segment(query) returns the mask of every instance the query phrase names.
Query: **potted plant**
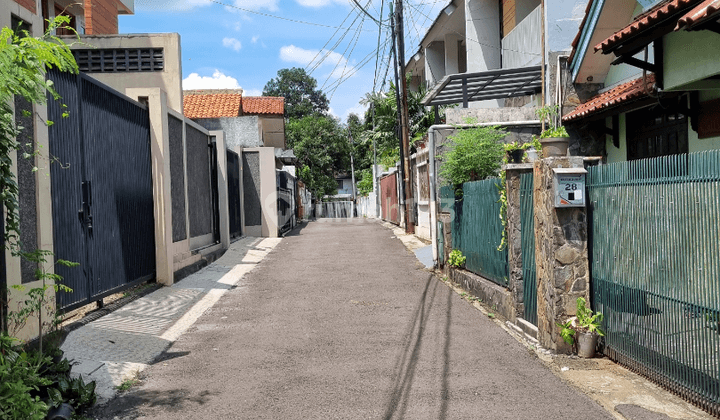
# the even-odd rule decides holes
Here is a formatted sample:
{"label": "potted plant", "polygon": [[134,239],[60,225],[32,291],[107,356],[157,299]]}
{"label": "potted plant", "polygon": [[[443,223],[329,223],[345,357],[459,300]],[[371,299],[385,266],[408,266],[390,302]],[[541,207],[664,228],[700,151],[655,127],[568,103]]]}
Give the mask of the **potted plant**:
{"label": "potted plant", "polygon": [[508,163],[522,163],[525,152],[525,150],[531,145],[526,143],[524,144],[520,144],[516,141],[504,144],[504,149],[507,155],[507,159]]}
{"label": "potted plant", "polygon": [[577,349],[579,357],[590,358],[594,357],[598,339],[599,336],[604,336],[601,326],[603,318],[603,314],[599,312],[594,312],[587,306],[585,298],[579,297],[577,300],[577,315],[564,323],[556,324],[561,328],[560,334],[565,342]]}
{"label": "potted plant", "polygon": [[536,112],[540,120],[546,122],[548,128],[541,132],[539,140],[542,147],[542,151],[543,157],[555,157],[566,156],[569,143],[569,136],[564,126],[554,124],[554,120],[558,114],[558,105],[553,106],[546,106],[539,108]]}

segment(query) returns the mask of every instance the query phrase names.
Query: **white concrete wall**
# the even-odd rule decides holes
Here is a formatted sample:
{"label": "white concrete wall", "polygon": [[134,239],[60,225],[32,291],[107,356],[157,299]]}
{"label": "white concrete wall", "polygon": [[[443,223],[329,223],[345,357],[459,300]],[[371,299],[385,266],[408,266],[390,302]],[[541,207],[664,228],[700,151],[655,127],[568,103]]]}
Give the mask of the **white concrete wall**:
{"label": "white concrete wall", "polygon": [[373,218],[378,218],[377,209],[377,197],[375,193],[370,193],[366,196],[358,197],[356,201],[357,217]]}
{"label": "white concrete wall", "polygon": [[542,50],[540,33],[541,29],[541,9],[538,5],[525,19],[518,23],[502,41],[503,54],[502,61],[503,68],[514,68],[523,67],[541,64],[541,56]]}
{"label": "white concrete wall", "polygon": [[445,59],[444,42],[432,42],[425,50],[425,72],[426,82],[428,86],[431,86],[442,79],[445,74]]}
{"label": "white concrete wall", "polygon": [[[465,4],[467,73],[499,69],[501,65],[500,13],[498,0],[467,0]],[[494,108],[501,105],[502,100],[475,101],[468,105],[473,108]]]}

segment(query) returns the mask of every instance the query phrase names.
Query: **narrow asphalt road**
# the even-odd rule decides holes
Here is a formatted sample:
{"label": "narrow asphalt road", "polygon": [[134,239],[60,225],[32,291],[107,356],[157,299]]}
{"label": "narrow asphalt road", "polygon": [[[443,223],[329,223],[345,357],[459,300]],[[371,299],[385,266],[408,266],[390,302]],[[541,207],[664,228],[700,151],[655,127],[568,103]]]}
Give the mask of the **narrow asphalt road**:
{"label": "narrow asphalt road", "polygon": [[196,322],[154,365],[145,370],[142,383],[115,399],[97,413],[100,418],[142,419],[602,419],[611,418],[601,407],[557,378],[532,353],[426,270],[389,230],[374,222],[320,220],[285,238],[263,261]]}

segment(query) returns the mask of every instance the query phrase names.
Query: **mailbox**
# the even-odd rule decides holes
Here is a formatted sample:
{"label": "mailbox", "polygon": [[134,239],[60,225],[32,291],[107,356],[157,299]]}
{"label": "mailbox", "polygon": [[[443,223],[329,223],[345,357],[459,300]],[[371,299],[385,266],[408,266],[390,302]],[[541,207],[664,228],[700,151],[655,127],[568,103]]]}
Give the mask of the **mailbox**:
{"label": "mailbox", "polygon": [[585,207],[585,178],[587,171],[583,168],[554,168],[554,183],[555,208],[576,207]]}

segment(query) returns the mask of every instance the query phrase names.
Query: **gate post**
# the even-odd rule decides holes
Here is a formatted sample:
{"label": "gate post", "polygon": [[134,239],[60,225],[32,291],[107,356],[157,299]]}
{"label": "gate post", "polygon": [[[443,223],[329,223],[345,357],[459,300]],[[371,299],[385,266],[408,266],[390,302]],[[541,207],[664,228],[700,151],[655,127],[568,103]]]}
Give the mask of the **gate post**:
{"label": "gate post", "polygon": [[506,211],[507,223],[508,273],[508,287],[512,293],[516,315],[522,318],[524,313],[524,289],[521,230],[520,189],[520,175],[524,173],[530,173],[533,169],[532,163],[523,163],[521,164],[509,164],[504,167],[506,175],[507,213]]}
{"label": "gate post", "polygon": [[156,281],[168,287],[174,283],[172,235],[172,212],[169,133],[168,128],[168,115],[167,94],[161,88],[126,88],[126,95],[141,102],[147,103],[149,112],[153,185],[155,232]]}
{"label": "gate post", "polygon": [[569,353],[571,349],[560,336],[560,329],[557,324],[576,314],[576,301],[578,297],[589,298],[589,266],[587,236],[587,220],[585,207],[556,208],[553,186],[554,168],[584,168],[583,157],[555,157],[535,161],[534,167],[534,206],[537,288],[538,340],[543,347],[559,352]]}
{"label": "gate post", "polygon": [[210,131],[209,134],[215,138],[217,153],[217,169],[218,196],[219,222],[220,240],[223,248],[228,249],[230,245],[229,205],[228,194],[227,159],[225,140],[223,131]]}

